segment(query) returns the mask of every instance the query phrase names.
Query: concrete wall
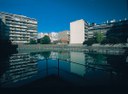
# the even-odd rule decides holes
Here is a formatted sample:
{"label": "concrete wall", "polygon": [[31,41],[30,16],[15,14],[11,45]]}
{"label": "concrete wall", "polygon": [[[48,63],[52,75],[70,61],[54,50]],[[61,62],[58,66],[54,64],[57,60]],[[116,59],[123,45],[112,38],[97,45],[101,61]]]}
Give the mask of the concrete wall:
{"label": "concrete wall", "polygon": [[84,42],[85,38],[85,24],[84,20],[78,20],[74,22],[71,22],[70,25],[70,44],[82,44]]}

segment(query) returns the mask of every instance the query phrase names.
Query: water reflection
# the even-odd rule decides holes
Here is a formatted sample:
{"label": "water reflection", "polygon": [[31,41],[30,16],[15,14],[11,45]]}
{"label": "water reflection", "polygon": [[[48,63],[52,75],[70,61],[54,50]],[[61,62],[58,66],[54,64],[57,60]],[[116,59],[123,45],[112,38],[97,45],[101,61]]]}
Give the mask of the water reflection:
{"label": "water reflection", "polygon": [[87,86],[108,85],[128,85],[128,76],[127,78],[128,69],[127,56],[125,55],[111,55],[91,54],[86,54],[83,52],[68,52],[63,51],[59,52],[52,52],[48,51],[46,52],[26,53],[19,53],[13,54],[9,56],[5,56],[2,58],[0,60],[2,66],[0,66],[1,71],[0,74],[0,87],[20,87],[39,79],[43,79],[48,76],[55,75],[69,82],[73,83],[73,85],[83,86]]}
{"label": "water reflection", "polygon": [[[30,58],[30,55],[26,53],[17,53],[19,54],[14,54],[12,55],[8,58],[6,58],[6,60],[8,59],[9,62],[8,61],[8,66],[6,67],[8,67],[5,72],[1,75],[0,79],[1,87],[15,87],[19,85],[15,82],[19,82],[23,80],[26,80],[32,77],[32,75],[36,74],[37,72],[37,64],[36,60],[35,60],[32,58]],[[24,83],[19,83],[21,84],[25,83],[23,82]]]}

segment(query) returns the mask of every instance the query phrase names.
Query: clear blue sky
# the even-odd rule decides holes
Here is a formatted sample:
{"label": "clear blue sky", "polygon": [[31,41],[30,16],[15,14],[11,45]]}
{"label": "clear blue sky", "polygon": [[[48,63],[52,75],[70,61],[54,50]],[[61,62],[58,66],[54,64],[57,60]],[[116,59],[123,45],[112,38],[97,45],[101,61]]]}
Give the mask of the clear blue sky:
{"label": "clear blue sky", "polygon": [[0,0],[0,11],[8,12],[11,13],[20,14],[34,18],[36,18],[38,21],[38,32],[52,32],[52,31],[56,32],[64,30],[68,30],[70,29],[69,25],[71,21],[82,19],[83,19],[91,23],[91,22],[102,23],[108,20],[116,19],[117,20],[121,19],[128,18],[128,1],[126,0]]}

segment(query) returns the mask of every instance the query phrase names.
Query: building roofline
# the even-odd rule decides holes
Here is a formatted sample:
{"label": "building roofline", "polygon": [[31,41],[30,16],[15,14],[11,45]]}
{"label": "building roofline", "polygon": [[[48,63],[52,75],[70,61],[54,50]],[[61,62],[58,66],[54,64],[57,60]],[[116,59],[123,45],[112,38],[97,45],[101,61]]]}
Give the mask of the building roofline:
{"label": "building roofline", "polygon": [[79,19],[81,20],[76,20],[69,23],[74,23],[78,21],[82,21],[88,25],[88,22],[83,19]]}
{"label": "building roofline", "polygon": [[23,15],[17,14],[15,14],[7,12],[0,11],[0,15],[2,12],[2,14],[9,15],[19,16],[24,18],[31,19],[37,21],[35,18],[31,18]]}

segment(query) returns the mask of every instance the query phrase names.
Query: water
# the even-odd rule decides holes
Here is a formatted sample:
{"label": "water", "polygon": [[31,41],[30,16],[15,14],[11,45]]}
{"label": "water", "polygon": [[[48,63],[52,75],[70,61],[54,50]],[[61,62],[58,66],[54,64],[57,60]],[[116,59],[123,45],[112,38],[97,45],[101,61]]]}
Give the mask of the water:
{"label": "water", "polygon": [[92,54],[86,54],[83,52],[68,52],[63,51],[59,52],[55,52],[47,51],[48,52],[22,53],[18,53],[7,55],[2,56],[0,59],[0,87],[3,88],[20,87],[18,88],[25,87],[31,87],[60,86],[73,86],[92,87],[102,86],[113,87],[127,87],[128,85],[128,59],[127,55],[112,55]]}

